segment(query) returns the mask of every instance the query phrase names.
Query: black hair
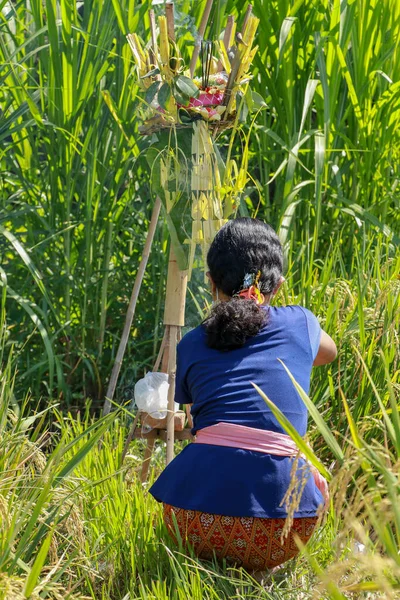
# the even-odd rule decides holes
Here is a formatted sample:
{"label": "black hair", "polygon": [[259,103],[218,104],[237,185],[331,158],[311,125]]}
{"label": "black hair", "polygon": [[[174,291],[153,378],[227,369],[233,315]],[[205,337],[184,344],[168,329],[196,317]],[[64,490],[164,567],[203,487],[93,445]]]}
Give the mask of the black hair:
{"label": "black hair", "polygon": [[259,287],[261,293],[267,295],[272,293],[278,284],[282,275],[283,265],[283,256],[282,247],[276,232],[267,224],[257,219],[239,218],[227,222],[216,235],[210,247],[207,258],[210,275],[218,290],[231,298],[227,301],[218,302],[212,309],[210,314],[203,323],[207,336],[207,345],[212,348],[226,351],[243,346],[250,337],[255,336],[268,321],[268,312],[253,301],[234,296],[242,289],[245,275],[249,273],[255,276],[260,270]]}

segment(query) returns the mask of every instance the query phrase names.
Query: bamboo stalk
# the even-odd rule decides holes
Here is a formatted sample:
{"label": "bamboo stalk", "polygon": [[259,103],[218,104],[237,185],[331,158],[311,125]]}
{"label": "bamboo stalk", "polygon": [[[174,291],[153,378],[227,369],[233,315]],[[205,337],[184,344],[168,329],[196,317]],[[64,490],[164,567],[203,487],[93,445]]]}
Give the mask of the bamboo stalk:
{"label": "bamboo stalk", "polygon": [[233,15],[229,15],[227,19],[227,23],[224,34],[223,42],[227,52],[228,52],[232,44],[232,34],[235,22],[234,16]]}
{"label": "bamboo stalk", "polygon": [[167,424],[166,461],[167,465],[173,460],[174,456],[174,405],[175,393],[176,371],[176,357],[177,331],[178,327],[174,325],[167,326],[169,330],[169,353],[168,370],[169,380],[168,401]]}
{"label": "bamboo stalk", "polygon": [[228,106],[236,79],[240,67],[241,61],[240,54],[236,48],[236,52],[231,66],[231,70],[225,90],[223,100],[223,105]]}
{"label": "bamboo stalk", "polygon": [[161,207],[161,200],[157,196],[154,206],[141,261],[138,270],[132,292],[127,312],[123,331],[118,349],[116,358],[111,375],[103,408],[103,414],[109,414],[111,407],[111,401],[113,398],[129,336],[130,331],[140,290],[152,245]]}
{"label": "bamboo stalk", "polygon": [[[233,15],[229,15],[227,19],[227,24],[224,33],[223,42],[227,53],[227,55],[232,44],[232,34],[235,22],[234,20],[234,16]],[[218,64],[218,71],[222,71],[223,67],[222,63],[219,59]]]}
{"label": "bamboo stalk", "polygon": [[192,56],[190,64],[190,71],[191,77],[193,77],[197,61],[200,51],[201,44],[205,31],[208,21],[213,3],[213,0],[207,0],[206,6],[202,17]]}
{"label": "bamboo stalk", "polygon": [[169,335],[167,335],[168,329],[168,325],[165,329],[166,333],[165,336],[165,340],[164,349],[161,362],[161,372],[166,373],[168,373],[169,355],[169,346],[170,342],[169,339]]}
{"label": "bamboo stalk", "polygon": [[259,23],[259,19],[251,15],[251,11],[248,10],[245,28],[242,29],[241,41],[236,48],[236,53],[232,65],[231,73],[230,73],[224,95],[223,103],[226,107],[226,115],[229,115],[234,97],[232,93],[235,87],[237,81],[245,71],[248,66],[249,59],[256,50],[256,49],[252,47],[257,28]]}
{"label": "bamboo stalk", "polygon": [[250,3],[247,7],[247,8],[242,26],[241,32],[242,34],[243,35],[245,31],[251,14],[252,14],[253,7]]}
{"label": "bamboo stalk", "polygon": [[184,326],[185,310],[185,305],[187,285],[188,272],[179,269],[172,245],[171,244],[170,250],[168,268],[166,291],[166,295],[164,315],[164,324],[167,325]]}
{"label": "bamboo stalk", "polygon": [[175,42],[174,18],[174,5],[172,2],[168,2],[165,6],[165,11],[167,22],[167,26],[168,36],[171,41]]}
{"label": "bamboo stalk", "polygon": [[150,25],[152,44],[152,49],[154,53],[155,57],[157,57],[158,51],[157,37],[156,26],[155,13],[153,9],[152,8],[149,12],[150,21]]}

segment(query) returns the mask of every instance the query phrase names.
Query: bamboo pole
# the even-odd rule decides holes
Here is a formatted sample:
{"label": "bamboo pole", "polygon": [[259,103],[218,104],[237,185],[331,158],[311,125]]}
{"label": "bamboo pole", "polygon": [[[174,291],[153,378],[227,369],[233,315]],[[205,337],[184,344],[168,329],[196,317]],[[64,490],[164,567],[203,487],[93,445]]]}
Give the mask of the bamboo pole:
{"label": "bamboo pole", "polygon": [[[232,32],[234,27],[235,22],[234,17],[233,15],[229,15],[227,19],[227,24],[224,33],[223,42],[227,53],[227,55],[232,44],[231,40],[232,36]],[[218,66],[217,70],[220,71],[224,68],[223,67],[221,60],[218,61]]]}
{"label": "bamboo pole", "polygon": [[[229,103],[236,78],[238,74],[241,64],[240,50],[237,47],[236,53],[233,59],[231,67],[231,72],[229,76],[226,88],[224,93],[223,104],[229,108]],[[240,39],[242,40],[249,20],[252,13],[253,7],[251,4],[249,4],[246,11],[241,31],[239,35]]]}
{"label": "bamboo pole", "polygon": [[161,199],[157,197],[154,205],[148,232],[140,263],[134,284],[126,316],[124,327],[110,379],[103,408],[103,415],[109,414],[111,407],[111,402],[114,396],[115,390],[128,340],[137,302],[140,290],[152,245],[161,207]]}
{"label": "bamboo pole", "polygon": [[223,105],[226,106],[228,105],[232,92],[238,72],[240,67],[241,61],[237,49],[231,65],[231,70],[225,90],[223,100]]}
{"label": "bamboo pole", "polygon": [[168,327],[166,327],[165,330],[165,337],[164,350],[162,355],[161,366],[160,371],[164,373],[168,373],[169,353],[169,343],[170,345],[169,338]]}
{"label": "bamboo pole", "polygon": [[152,8],[149,12],[150,22],[151,35],[152,43],[152,49],[155,56],[157,56],[158,52],[157,36],[156,27],[155,13],[153,9]]}
{"label": "bamboo pole", "polygon": [[188,272],[180,270],[171,244],[168,267],[164,316],[164,325],[184,326],[185,320],[185,305],[187,286]]}
{"label": "bamboo pole", "polygon": [[165,6],[165,11],[167,22],[167,27],[168,37],[169,37],[171,41],[175,42],[174,18],[174,6],[173,2],[168,2]]}
{"label": "bamboo pole", "polygon": [[250,3],[247,7],[247,8],[243,22],[241,31],[242,35],[244,34],[248,21],[252,13],[253,7]]}
{"label": "bamboo pole", "polygon": [[229,15],[227,19],[227,25],[224,34],[223,42],[226,50],[228,52],[232,44],[232,33],[235,22],[234,16],[233,15]]}
{"label": "bamboo pole", "polygon": [[169,333],[169,353],[168,370],[169,380],[168,401],[167,424],[166,461],[167,465],[173,460],[174,456],[174,409],[176,370],[176,356],[177,334],[178,326],[174,325],[168,325]]}
{"label": "bamboo pole", "polygon": [[197,61],[200,51],[201,44],[205,31],[213,4],[213,0],[207,0],[206,6],[202,17],[192,56],[190,64],[190,71],[191,77],[193,77]]}

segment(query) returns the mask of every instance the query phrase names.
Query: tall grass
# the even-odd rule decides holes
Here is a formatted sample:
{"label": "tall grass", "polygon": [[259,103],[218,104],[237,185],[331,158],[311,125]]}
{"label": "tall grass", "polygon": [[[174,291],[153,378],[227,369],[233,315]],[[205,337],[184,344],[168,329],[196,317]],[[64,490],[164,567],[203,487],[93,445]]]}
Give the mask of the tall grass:
{"label": "tall grass", "polygon": [[[183,600],[188,597],[198,600],[225,598],[275,600],[299,598],[364,598],[363,590],[373,593],[373,597],[395,598],[400,575],[398,556],[398,521],[399,487],[396,451],[377,441],[372,444],[365,440],[372,422],[359,423],[358,430],[348,416],[349,433],[338,437],[346,460],[336,471],[331,487],[333,503],[325,525],[318,531],[302,556],[261,585],[242,571],[200,561],[173,544],[166,533],[159,508],[139,482],[140,446],[136,441],[122,470],[120,461],[126,429],[125,419],[116,416],[112,427],[103,432],[101,444],[90,444],[92,422],[88,411],[80,417],[54,415],[66,449],[59,466],[65,474],[62,481],[52,467],[54,453],[47,458],[40,450],[45,432],[38,439],[38,419],[31,418],[23,433],[10,411],[8,419],[8,437],[2,431],[1,448],[7,450],[7,470],[1,471],[0,484],[1,525],[0,530],[0,596],[6,600],[28,597],[26,590],[32,590],[32,598],[121,599]],[[386,411],[387,432],[397,424],[392,412]],[[357,543],[366,546],[361,556],[357,551]],[[66,472],[72,461],[74,468]]]}
{"label": "tall grass", "polygon": [[[125,34],[133,30],[147,39],[149,0],[139,4],[132,0],[117,2],[85,1],[79,12],[70,0],[11,3],[1,0],[0,5],[0,195],[0,230],[2,262],[8,278],[9,313],[19,326],[12,331],[12,340],[21,347],[19,387],[50,396],[55,391],[69,406],[76,406],[83,393],[99,400],[114,357],[133,278],[137,267],[152,204],[148,169],[143,152],[147,142],[137,136],[137,90]],[[370,233],[380,232],[387,243],[398,243],[399,195],[399,33],[400,9],[397,0],[351,2],[256,0],[253,9],[261,20],[253,85],[267,102],[250,133],[248,189],[241,200],[240,214],[257,214],[277,227],[290,255],[295,255],[299,268],[309,265],[311,277],[315,261],[325,261],[333,246],[340,245],[344,271],[351,276],[356,252],[367,253]],[[129,393],[133,381],[152,361],[159,332],[164,281],[165,227],[159,229],[140,304],[119,392],[120,399]],[[186,58],[203,5],[181,0],[176,3],[177,38]],[[207,36],[215,37],[228,13],[242,19],[242,5],[235,0],[220,1],[215,6]],[[243,147],[239,141],[231,156],[238,160]],[[193,314],[194,305],[189,301],[188,314]],[[306,278],[303,273],[296,281],[302,284]]]}
{"label": "tall grass", "polygon": [[[354,233],[373,224],[390,236],[390,230],[395,227],[397,199],[399,135],[399,44],[400,10],[397,1],[335,2],[254,2],[261,19],[259,39],[261,50],[257,57],[261,94],[269,99],[270,110],[264,111],[264,124],[259,124],[261,152],[259,156],[260,180],[270,204],[267,213],[273,222],[279,221],[283,239],[293,238],[311,245],[307,256],[312,263],[320,243],[324,249],[333,232],[342,233],[342,243],[350,254],[353,250]],[[267,184],[283,166],[282,176],[276,177],[274,187]]]}
{"label": "tall grass", "polygon": [[[181,600],[188,597],[200,600],[223,598],[258,598],[262,600],[309,598],[364,598],[367,591],[371,598],[395,598],[400,580],[399,547],[399,495],[398,466],[400,444],[398,400],[399,351],[398,334],[400,327],[398,264],[393,258],[380,271],[380,277],[372,276],[379,256],[384,256],[384,245],[377,244],[377,252],[364,262],[366,274],[364,287],[356,276],[352,280],[340,275],[340,256],[337,252],[330,274],[315,268],[310,305],[338,334],[339,357],[337,363],[314,370],[312,386],[313,417],[309,434],[316,456],[332,473],[332,503],[326,520],[300,558],[260,585],[244,572],[200,561],[175,546],[166,534],[159,507],[139,481],[143,445],[137,440],[131,447],[123,467],[120,460],[130,422],[123,414],[114,413],[106,420],[94,422],[89,406],[75,416],[60,413],[55,406],[36,414],[14,398],[15,362],[6,344],[5,299],[3,286],[0,397],[0,598],[7,600],[28,597],[25,590],[32,590],[32,598],[64,598]],[[158,447],[152,465],[151,480],[164,465],[163,446]],[[281,303],[303,301],[289,287],[282,292]],[[359,326],[360,310],[363,315],[363,329]],[[365,548],[361,555],[357,551],[361,543]]]}
{"label": "tall grass", "polygon": [[[12,5],[2,3],[0,59],[1,92],[2,172],[2,235],[6,235],[3,262],[9,276],[9,286],[30,302],[34,324],[41,322],[43,342],[47,339],[47,356],[24,354],[27,384],[46,381],[49,392],[56,388],[72,403],[69,387],[77,379],[88,395],[101,394],[103,382],[99,365],[109,364],[115,341],[110,332],[109,306],[113,306],[115,323],[114,336],[123,320],[122,310],[130,293],[129,284],[140,256],[145,224],[151,209],[146,175],[137,178],[139,152],[136,141],[135,101],[136,85],[130,75],[131,62],[124,34],[129,29],[136,29],[147,7],[142,5],[135,13],[135,2],[85,2],[82,16],[78,13],[74,2],[50,0]],[[22,320],[21,334],[32,328],[22,317],[15,304],[11,309],[15,319]],[[120,126],[111,114],[108,96],[113,99]],[[159,277],[159,265],[155,263],[155,276]],[[16,295],[17,305],[24,307]]]}
{"label": "tall grass", "polygon": [[85,539],[80,496],[85,484],[73,475],[79,464],[99,441],[112,421],[106,418],[90,425],[76,437],[49,431],[46,425],[48,414],[53,416],[54,406],[34,414],[28,412],[26,400],[20,407],[16,404],[14,396],[15,368],[12,351],[4,352],[4,338],[7,333],[5,318],[5,295],[3,292],[0,307],[0,345],[1,351],[0,374],[0,599],[7,600],[48,597],[57,600],[83,598],[81,593],[75,594],[73,589],[81,584],[78,574],[82,559],[79,555],[81,545]]}

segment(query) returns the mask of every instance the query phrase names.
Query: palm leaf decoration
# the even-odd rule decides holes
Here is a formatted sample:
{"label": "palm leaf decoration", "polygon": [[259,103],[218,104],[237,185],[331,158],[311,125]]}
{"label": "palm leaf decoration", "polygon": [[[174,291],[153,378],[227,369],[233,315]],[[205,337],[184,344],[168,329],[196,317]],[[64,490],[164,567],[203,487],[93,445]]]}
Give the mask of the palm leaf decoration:
{"label": "palm leaf decoration", "polygon": [[[241,32],[235,35],[236,25],[232,17],[228,17],[228,22],[220,41],[202,40],[195,44],[189,68],[183,61],[181,52],[175,40],[172,5],[166,4],[166,15],[159,16],[157,28],[154,12],[150,13],[151,43],[143,45],[136,34],[129,34],[127,38],[132,51],[138,80],[141,88],[143,109],[140,115],[143,122],[139,129],[141,135],[152,136],[147,156],[150,169],[153,192],[161,198],[169,229],[173,249],[180,269],[192,272],[197,246],[201,247],[204,259],[216,232],[235,211],[247,180],[243,175],[243,168],[235,166],[231,159],[224,165],[216,143],[217,134],[230,128],[232,137],[241,125],[244,102],[250,110],[255,107],[248,87],[251,79],[250,70],[255,53],[254,40],[259,20],[251,14],[251,6],[247,9]],[[198,32],[201,39],[205,26]]]}

